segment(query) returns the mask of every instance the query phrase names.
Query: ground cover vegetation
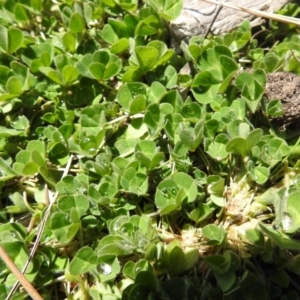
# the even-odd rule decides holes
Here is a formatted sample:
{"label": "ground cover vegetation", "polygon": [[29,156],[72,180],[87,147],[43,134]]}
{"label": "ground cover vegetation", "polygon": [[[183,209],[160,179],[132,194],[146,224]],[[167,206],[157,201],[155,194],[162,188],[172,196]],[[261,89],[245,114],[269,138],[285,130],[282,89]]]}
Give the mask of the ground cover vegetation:
{"label": "ground cover vegetation", "polygon": [[[0,231],[0,245],[44,299],[101,299],[105,300],[164,299],[299,299],[300,249],[299,233],[300,213],[299,134],[289,131],[289,126],[276,126],[276,118],[285,117],[281,99],[267,99],[264,92],[268,73],[282,70],[300,74],[300,38],[296,26],[272,21],[254,34],[247,20],[238,29],[223,36],[195,37],[176,46],[168,23],[180,15],[183,3],[177,0],[110,0],[76,1],[7,0],[0,3],[0,187],[1,194]],[[16,277],[1,259],[0,264],[0,294],[2,298],[28,299],[28,292],[16,285]],[[289,4],[278,13],[297,17],[300,8],[295,4]]]}

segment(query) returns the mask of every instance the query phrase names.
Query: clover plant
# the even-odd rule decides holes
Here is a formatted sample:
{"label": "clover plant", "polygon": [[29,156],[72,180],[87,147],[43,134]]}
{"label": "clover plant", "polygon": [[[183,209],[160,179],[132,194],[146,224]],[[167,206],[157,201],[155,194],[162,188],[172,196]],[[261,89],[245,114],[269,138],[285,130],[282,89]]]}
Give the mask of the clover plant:
{"label": "clover plant", "polygon": [[[19,1],[5,0],[0,5],[0,244],[20,270],[24,268],[25,276],[44,299],[101,299],[105,300],[162,299],[299,299],[299,235],[300,225],[299,146],[298,133],[289,139],[289,130],[283,131],[274,125],[274,118],[285,115],[281,99],[267,99],[265,91],[269,71],[288,71],[300,74],[300,52],[297,28],[272,21],[266,30],[253,34],[249,21],[244,21],[239,28],[222,36],[194,37],[180,44],[175,52],[169,23],[180,15],[183,8],[183,0],[163,0]],[[16,277],[1,259],[0,264],[0,296],[25,300],[28,293],[16,285]],[[288,4],[279,14],[297,16],[300,10],[296,4]],[[190,71],[184,71],[187,63]]]}

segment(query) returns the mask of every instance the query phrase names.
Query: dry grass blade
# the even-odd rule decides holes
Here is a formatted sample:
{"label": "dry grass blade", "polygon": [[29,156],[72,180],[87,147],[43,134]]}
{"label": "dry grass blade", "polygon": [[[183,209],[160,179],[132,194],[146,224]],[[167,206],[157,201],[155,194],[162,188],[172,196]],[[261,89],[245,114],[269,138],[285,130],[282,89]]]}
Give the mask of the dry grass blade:
{"label": "dry grass blade", "polygon": [[[46,196],[45,194],[46,202],[49,203],[49,204],[46,210],[43,218],[39,226],[39,228],[35,242],[32,248],[28,259],[25,265],[24,266],[21,274],[26,272],[27,268],[28,268],[29,264],[34,256],[37,249],[39,245],[40,240],[44,231],[45,226],[51,211],[52,206],[54,205],[59,195],[60,194],[56,191],[54,195],[49,202],[49,193],[47,185],[45,187]],[[73,155],[70,155],[69,159],[66,166],[63,174],[62,177],[63,178],[67,175],[71,167],[71,164],[73,159]],[[11,299],[12,295],[17,288],[19,283],[18,280],[12,288],[6,299],[7,300]]]}
{"label": "dry grass blade", "polygon": [[212,0],[202,0],[202,1],[213,4],[218,5],[222,5],[225,7],[230,8],[248,13],[254,15],[258,17],[270,19],[281,22],[291,24],[293,24],[297,26],[300,26],[300,20],[296,18],[287,16],[284,16],[276,14],[248,8],[229,3]]}
{"label": "dry grass blade", "polygon": [[44,300],[32,285],[21,272],[15,264],[8,255],[4,249],[0,246],[0,256],[7,266],[16,277],[31,297],[35,300]]}
{"label": "dry grass blade", "polygon": [[223,5],[221,4],[218,9],[211,23],[204,36],[204,38],[207,38],[208,35],[211,30],[212,27],[219,14],[223,7]]}

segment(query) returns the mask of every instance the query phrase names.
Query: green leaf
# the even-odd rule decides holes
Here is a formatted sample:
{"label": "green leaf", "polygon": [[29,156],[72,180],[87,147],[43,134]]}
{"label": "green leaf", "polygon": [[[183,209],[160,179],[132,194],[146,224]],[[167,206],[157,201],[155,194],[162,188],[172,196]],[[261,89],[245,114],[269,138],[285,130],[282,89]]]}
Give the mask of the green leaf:
{"label": "green leaf", "polygon": [[272,100],[268,102],[267,107],[267,114],[270,116],[280,117],[284,114],[282,102],[279,100]]}
{"label": "green leaf", "polygon": [[130,291],[129,296],[131,298],[128,298],[134,300],[143,299],[147,299],[151,291],[148,287],[142,284],[136,284],[138,285],[134,285]]}
{"label": "green leaf", "polygon": [[[224,81],[225,83],[228,79],[231,80],[235,73],[238,69],[238,67],[236,63],[231,57],[223,55],[222,55],[218,58],[220,59],[220,63],[222,70],[222,78],[226,81]],[[225,87],[223,82],[223,89],[224,91],[227,87],[226,85]]]}
{"label": "green leaf", "polygon": [[296,240],[291,239],[291,238],[284,234],[272,229],[268,226],[266,226],[261,223],[259,223],[259,226],[263,233],[264,233],[268,236],[274,241],[277,246],[283,249],[295,250],[299,249],[300,245],[300,242]]}
{"label": "green leaf", "polygon": [[90,54],[85,55],[81,61],[77,64],[77,68],[80,74],[91,78],[95,78],[100,81],[107,80],[119,73],[122,67],[120,59],[116,55],[112,54],[106,50],[102,50],[95,52],[92,57]]}
{"label": "green leaf", "polygon": [[124,10],[129,11],[135,11],[137,9],[138,5],[138,1],[136,0],[127,1],[121,0],[116,0],[116,4],[117,2]]}
{"label": "green leaf", "polygon": [[184,260],[182,266],[181,272],[183,272],[193,267],[198,261],[200,256],[199,257],[199,252],[197,249],[193,248],[186,248],[188,249],[184,249]]}
{"label": "green leaf", "polygon": [[17,28],[12,27],[7,30],[7,28],[3,26],[0,26],[0,47],[4,50],[2,51],[12,53],[14,52],[20,48],[23,42],[23,35],[22,31]]}
{"label": "green leaf", "polygon": [[141,71],[145,73],[153,68],[157,63],[159,59],[159,54],[158,50],[154,47],[146,46],[139,46],[135,48],[135,53],[138,65]]}
{"label": "green leaf", "polygon": [[256,73],[251,74],[246,72],[239,74],[236,79],[236,84],[238,88],[242,91],[242,96],[245,100],[251,112],[253,113],[255,112],[262,97],[264,92],[264,86],[266,78],[265,74],[262,70],[258,69]]}
{"label": "green leaf", "polygon": [[192,148],[194,143],[194,130],[191,128],[187,129],[181,131],[179,136],[182,142],[186,144],[189,148]]}
{"label": "green leaf", "polygon": [[181,13],[183,6],[183,1],[181,0],[177,1],[173,0],[168,0],[164,2],[164,8],[162,13],[160,13],[161,16],[168,21],[170,21],[176,19]]}
{"label": "green leaf", "polygon": [[209,241],[216,242],[220,245],[224,242],[226,235],[225,231],[223,227],[219,227],[213,224],[208,224],[210,225],[206,225],[202,230],[202,233],[204,237],[208,239]]}
{"label": "green leaf", "polygon": [[39,172],[47,183],[52,187],[54,187],[60,179],[62,174],[61,173],[61,172],[54,170],[50,170],[46,168],[48,167],[43,166],[41,168],[40,166],[38,170]]}
{"label": "green leaf", "polygon": [[84,215],[87,211],[89,207],[89,202],[86,196],[84,195],[78,195],[74,196],[66,195],[61,197],[60,197],[58,201],[58,209],[62,212],[66,213],[70,212],[71,208],[75,208],[77,211],[80,217]]}
{"label": "green leaf", "polygon": [[157,67],[161,65],[166,65],[164,64],[170,63],[171,60],[175,53],[173,49],[167,49],[166,45],[163,43],[159,41],[153,41],[148,44],[150,47],[150,45],[156,47],[160,52],[160,58],[155,67]]}
{"label": "green leaf", "polygon": [[267,164],[271,166],[275,165],[278,162],[282,160],[282,157],[289,155],[290,151],[290,149],[287,145],[286,141],[282,139],[278,138],[271,138],[262,148],[261,155],[261,159]]}
{"label": "green leaf", "polygon": [[[135,263],[132,261],[127,261],[123,268],[123,275],[129,278],[134,279],[139,272],[144,271],[151,271],[151,267],[150,263],[146,260],[145,259],[141,259]],[[142,276],[140,279],[142,280]]]}
{"label": "green leaf", "polygon": [[99,277],[101,281],[101,282],[110,281],[116,278],[119,273],[120,273],[121,269],[119,261],[117,257],[113,256],[105,256],[107,257],[102,257],[98,260],[97,271]]}
{"label": "green leaf", "polygon": [[157,33],[160,28],[160,21],[157,15],[154,14],[140,21],[137,26],[135,32],[136,35],[147,36]]}
{"label": "green leaf", "polygon": [[113,43],[110,49],[111,53],[116,54],[118,54],[127,51],[129,47],[129,40],[126,38],[122,38]]}
{"label": "green leaf", "polygon": [[[129,28],[127,26],[130,24],[114,19],[116,18],[110,18],[108,21],[108,22],[111,26],[119,38],[125,37],[128,38],[131,36]],[[134,27],[136,26],[136,18],[134,21]],[[130,28],[133,36],[133,32],[134,28]],[[127,19],[128,21],[128,18]],[[132,19],[131,20],[132,22]]]}
{"label": "green leaf", "polygon": [[87,24],[91,21],[92,21],[93,17],[93,10],[92,6],[88,3],[85,3],[85,1],[83,4],[84,18]]}
{"label": "green leaf", "polygon": [[57,71],[49,67],[41,67],[39,68],[40,72],[41,72],[56,83],[63,85],[63,78],[60,72]]}
{"label": "green leaf", "polygon": [[178,192],[179,189],[175,181],[171,179],[166,179],[160,183],[157,187],[157,189],[155,195],[155,203],[158,208],[163,208],[171,204],[176,206],[174,207],[178,207],[178,206],[176,202],[176,196]]}
{"label": "green leaf", "polygon": [[69,270],[72,275],[74,276],[81,275],[88,272],[89,271],[97,264],[97,257],[95,253],[92,248],[86,246],[80,249],[72,260],[69,266]]}
{"label": "green leaf", "polygon": [[262,134],[263,133],[261,129],[258,128],[250,132],[246,139],[244,138],[238,137],[234,138],[227,143],[226,147],[226,151],[233,153],[239,154],[244,157],[246,156],[248,152],[252,149],[259,140],[261,138]]}
{"label": "green leaf", "polygon": [[180,273],[182,271],[184,262],[184,255],[183,250],[178,246],[174,246],[169,255],[169,265],[170,271],[172,275],[176,275]]}
{"label": "green leaf", "polygon": [[146,193],[148,188],[148,179],[146,175],[141,173],[138,173],[134,168],[130,167],[124,172],[124,174],[121,179],[121,184],[122,186],[125,190],[138,195],[141,195]]}
{"label": "green leaf", "polygon": [[[144,84],[140,83],[127,83],[121,87],[117,95],[117,100],[121,106],[127,110],[129,110],[134,100],[135,99],[139,96],[146,96],[146,89]],[[138,100],[138,101],[142,101],[143,98],[139,98],[142,100]]]}
{"label": "green leaf", "polygon": [[[10,76],[11,74],[11,69],[5,66],[0,66],[0,82],[2,85],[6,85],[5,84]],[[1,31],[1,26],[0,29]]]}
{"label": "green leaf", "polygon": [[153,272],[147,271],[140,271],[136,276],[135,280],[135,284],[141,284],[149,288],[150,290],[157,291],[159,290],[159,284],[158,280],[156,276]]}
{"label": "green leaf", "polygon": [[[23,33],[20,29],[12,27],[13,28],[9,28],[7,33],[8,35],[7,40],[8,38],[8,46],[7,51],[10,53],[12,53],[16,51],[22,46],[24,38]],[[0,42],[2,38],[1,35],[1,30],[0,32]],[[1,46],[1,42],[0,44]]]}
{"label": "green leaf", "polygon": [[146,3],[147,3],[153,7],[161,16],[163,18],[168,21],[171,21],[179,17],[183,7],[183,1],[181,0],[168,0],[164,1],[154,0],[147,0]]}
{"label": "green leaf", "polygon": [[232,138],[237,137],[241,137],[246,139],[249,134],[250,130],[250,127],[248,123],[243,122],[240,120],[233,120],[228,126],[228,131],[230,135]]}
{"label": "green leaf", "polygon": [[30,151],[26,150],[22,150],[19,152],[18,153],[16,157],[16,162],[19,162],[23,164],[30,162],[31,158],[31,155]]}
{"label": "green leaf", "polygon": [[258,184],[262,184],[264,183],[269,179],[270,173],[268,168],[262,166],[258,166],[254,168],[255,180]]}
{"label": "green leaf", "polygon": [[7,28],[3,26],[0,26],[0,46],[2,49],[2,51],[7,52],[9,48],[9,41]]}
{"label": "green leaf", "polygon": [[42,7],[42,0],[31,0],[30,3],[32,8],[37,11],[41,11]]}
{"label": "green leaf", "polygon": [[[226,148],[228,141],[229,140],[226,134],[220,134],[216,136],[216,137],[209,145],[207,151],[208,154],[212,157],[218,161],[220,161],[224,159],[228,156],[228,152]],[[214,126],[213,130],[215,128]]]}
{"label": "green leaf", "polygon": [[8,242],[10,241],[4,242],[6,241],[0,243],[3,248],[19,269],[23,269],[22,268],[27,260],[28,258],[28,251],[24,242],[18,241]]}
{"label": "green leaf", "polygon": [[96,136],[92,135],[91,136],[87,136],[80,140],[79,145],[81,148],[83,150],[88,153],[93,154],[91,155],[95,154],[96,150],[98,147],[98,142]]}
{"label": "green leaf", "polygon": [[63,68],[69,64],[69,60],[67,56],[62,54],[60,55],[55,56],[54,61],[58,72],[62,73]]}
{"label": "green leaf", "polygon": [[243,138],[237,137],[238,138],[234,138],[227,143],[226,147],[226,151],[229,152],[241,155],[243,157],[245,157],[250,150],[247,146],[247,140]]}
{"label": "green leaf", "polygon": [[220,274],[215,274],[215,276],[220,287],[223,292],[228,292],[233,286],[236,281],[236,275],[232,272],[227,272],[226,274],[218,275]]}
{"label": "green leaf", "polygon": [[38,150],[33,150],[31,154],[31,159],[32,157],[33,162],[40,166],[45,166],[46,164],[45,160],[44,159],[41,154],[44,154],[37,151]]}
{"label": "green leaf", "polygon": [[249,148],[253,148],[257,143],[260,139],[262,137],[263,133],[262,129],[258,128],[253,130],[249,133],[249,134],[247,138],[247,147]]}
{"label": "green leaf", "polygon": [[141,141],[136,145],[135,150],[135,151],[143,153],[145,156],[149,158],[149,161],[154,155],[156,150],[155,145],[156,144],[152,141],[146,140],[142,141]]}
{"label": "green leaf", "polygon": [[182,249],[179,243],[176,240],[174,241],[168,245],[163,255],[162,261],[164,266],[169,269],[172,274],[176,275],[180,273],[181,272],[183,268],[184,258],[184,254]]}
{"label": "green leaf", "polygon": [[65,65],[62,71],[62,76],[63,80],[66,85],[70,84],[76,80],[79,74],[77,70],[74,66],[70,65],[67,65],[66,67]]}
{"label": "green leaf", "polygon": [[3,126],[0,126],[0,137],[7,137],[16,136],[20,136],[24,135],[24,132],[20,130],[10,129]]}
{"label": "green leaf", "polygon": [[68,214],[60,212],[57,212],[51,215],[51,229],[53,233],[57,239],[60,243],[68,243],[73,240],[77,233],[79,229],[80,225],[77,223],[71,223],[70,219]]}
{"label": "green leaf", "polygon": [[70,175],[67,175],[60,181],[56,184],[56,190],[60,193],[70,195],[74,194],[76,192],[75,181],[74,177]]}
{"label": "green leaf", "polygon": [[251,243],[260,247],[264,247],[264,245],[265,243],[263,234],[256,228],[252,229],[247,230],[245,235],[247,238]]}
{"label": "green leaf", "polygon": [[16,76],[11,76],[8,80],[6,84],[6,89],[8,92],[8,93],[16,95],[22,94],[23,90],[23,85],[19,78]]}
{"label": "green leaf", "polygon": [[114,30],[110,24],[105,24],[102,30],[101,34],[104,40],[109,43],[112,44],[115,42],[117,42],[119,38],[117,34]]}
{"label": "green leaf", "polygon": [[195,123],[200,119],[201,115],[201,108],[199,104],[197,103],[191,102],[193,103],[188,103],[183,105],[181,109],[181,114],[190,121]]}
{"label": "green leaf", "polygon": [[166,69],[164,74],[166,78],[166,88],[171,89],[175,87],[177,83],[178,78],[177,73],[174,67],[170,65],[166,68]]}
{"label": "green leaf", "polygon": [[227,255],[223,254],[225,255],[212,255],[208,256],[205,260],[205,262],[210,268],[214,273],[216,275],[222,275],[227,274],[228,270],[230,269],[231,263],[231,257]]}
{"label": "green leaf", "polygon": [[[296,191],[288,195],[286,205],[286,209],[284,213],[285,217],[286,218],[290,218],[292,222],[292,226],[284,226],[284,231],[289,234],[296,234],[300,227],[300,218],[299,207],[300,209],[299,202],[300,191]],[[284,220],[281,221],[284,222]]]}
{"label": "green leaf", "polygon": [[203,221],[207,218],[209,218],[212,214],[211,208],[207,205],[206,204],[200,203],[197,207],[188,214],[190,219],[197,223],[199,223]]}
{"label": "green leaf", "polygon": [[[17,174],[7,163],[1,156],[0,159],[0,169],[2,173],[3,174],[11,178],[17,175]],[[8,177],[7,180],[9,180]],[[0,180],[1,182],[1,178]]]}
{"label": "green leaf", "polygon": [[85,24],[83,19],[78,12],[74,12],[70,18],[69,29],[71,33],[81,33],[85,28]]}
{"label": "green leaf", "polygon": [[67,147],[60,142],[56,143],[52,143],[50,147],[49,148],[49,158],[51,162],[57,164],[62,165],[66,164],[69,157],[69,153]]}
{"label": "green leaf", "polygon": [[96,253],[98,257],[102,257],[110,255],[111,256],[122,256],[127,255],[132,253],[135,248],[130,241],[126,240],[119,236],[105,236],[99,243],[97,249],[97,253]]}
{"label": "green leaf", "polygon": [[159,103],[160,99],[165,95],[166,91],[165,87],[160,83],[155,81],[151,84],[151,86],[149,92],[149,96],[148,101],[151,103]]}
{"label": "green leaf", "polygon": [[[156,167],[161,161],[164,157],[164,154],[160,152],[155,154],[151,152],[148,152],[147,154],[147,150],[142,152],[141,151],[137,151],[135,154],[136,159],[143,165],[145,166],[150,170]],[[140,148],[135,147],[138,149]],[[147,142],[149,141],[144,141]],[[151,142],[150,140],[149,142]]]}
{"label": "green leaf", "polygon": [[196,75],[196,76],[192,84],[192,92],[197,101],[203,104],[209,103],[217,94],[221,85],[219,79],[215,78],[215,76],[210,72],[206,70],[205,70]]}
{"label": "green leaf", "polygon": [[267,77],[265,71],[261,69],[255,69],[253,73],[253,76],[254,78],[260,86],[264,87],[266,83],[267,79]]}
{"label": "green leaf", "polygon": [[62,39],[63,43],[66,48],[67,49],[72,53],[76,51],[77,46],[77,42],[75,34],[70,32],[66,32],[63,37]]}
{"label": "green leaf", "polygon": [[[206,121],[204,127],[204,133],[205,137],[209,138],[213,138],[215,135],[219,127],[219,122],[217,120],[213,119]],[[228,141],[227,139],[226,144]]]}
{"label": "green leaf", "polygon": [[173,177],[175,182],[177,186],[177,187],[181,188],[180,187],[184,189],[184,192],[188,202],[193,202],[197,196],[197,187],[195,181],[190,175],[181,172],[177,172]]}
{"label": "green leaf", "polygon": [[89,71],[93,74],[95,78],[99,80],[103,80],[104,79],[105,67],[103,64],[99,63],[92,63],[89,67]]}
{"label": "green leaf", "polygon": [[[16,62],[11,62],[10,64],[11,68],[16,76],[20,78],[20,80],[24,82],[25,83],[30,80],[30,76],[29,69],[24,65],[20,63]],[[27,84],[28,86],[30,85],[28,84]]]}
{"label": "green leaf", "polygon": [[22,22],[27,22],[28,20],[28,16],[25,8],[22,4],[18,3],[16,3],[15,7],[14,5],[14,9],[15,19],[16,17],[17,21]]}

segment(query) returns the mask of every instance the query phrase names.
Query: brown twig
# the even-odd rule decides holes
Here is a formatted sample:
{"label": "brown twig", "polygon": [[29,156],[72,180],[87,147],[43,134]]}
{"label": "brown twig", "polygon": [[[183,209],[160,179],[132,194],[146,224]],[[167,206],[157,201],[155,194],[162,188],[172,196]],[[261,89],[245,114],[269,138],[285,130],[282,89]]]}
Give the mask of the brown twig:
{"label": "brown twig", "polygon": [[205,40],[206,39],[209,33],[210,32],[213,25],[219,14],[223,7],[223,4],[221,4],[218,8],[218,9],[211,23],[204,36]]}
{"label": "brown twig", "polygon": [[43,300],[43,299],[33,286],[26,278],[18,268],[6,252],[2,247],[0,244],[0,256],[7,266],[16,277],[21,284],[28,293],[32,298],[34,300]]}

